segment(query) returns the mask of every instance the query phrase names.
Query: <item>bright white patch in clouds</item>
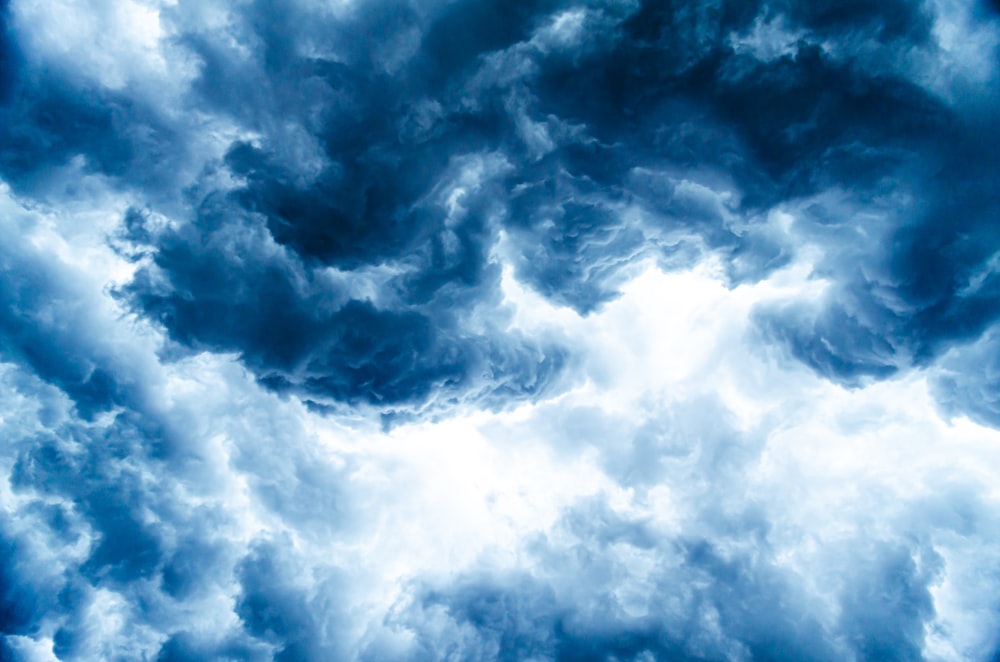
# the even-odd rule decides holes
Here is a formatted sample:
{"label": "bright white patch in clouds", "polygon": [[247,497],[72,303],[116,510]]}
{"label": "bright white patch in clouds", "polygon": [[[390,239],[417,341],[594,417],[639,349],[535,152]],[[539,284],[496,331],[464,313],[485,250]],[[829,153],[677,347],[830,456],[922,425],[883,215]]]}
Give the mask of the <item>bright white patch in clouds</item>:
{"label": "bright white patch in clouds", "polygon": [[538,30],[532,39],[532,44],[544,51],[560,48],[568,48],[577,45],[583,36],[586,21],[588,17],[588,11],[577,8],[556,13],[549,22]]}
{"label": "bright white patch in clouds", "polygon": [[[166,2],[126,0],[109,3],[93,0],[86,2],[72,2],[57,0],[55,2],[14,4],[15,23],[31,43],[31,51],[67,69],[76,71],[110,89],[117,90],[131,84],[147,86],[153,81],[160,86],[168,84],[181,73],[184,58],[172,51],[166,55],[165,31],[160,12]],[[188,68],[185,73],[191,77],[195,70]]]}
{"label": "bright white patch in clouds", "polygon": [[793,55],[797,50],[797,44],[805,35],[804,31],[790,30],[782,16],[765,21],[762,16],[756,19],[751,30],[744,34],[730,34],[730,43],[737,52],[748,52],[762,61],[771,61],[787,55]]}
{"label": "bright white patch in clouds", "polygon": [[986,84],[997,71],[996,55],[999,45],[997,32],[987,23],[978,23],[972,16],[973,11],[982,10],[970,3],[959,0],[934,0],[935,18],[933,32],[941,52],[936,55],[936,66],[932,69],[937,78],[938,90],[959,94],[963,83]]}
{"label": "bright white patch in clouds", "polygon": [[[940,419],[922,373],[849,391],[754,343],[749,318],[755,304],[779,299],[816,297],[824,284],[808,279],[809,265],[797,264],[756,285],[726,289],[712,260],[688,272],[665,274],[651,267],[624,288],[621,298],[587,319],[548,304],[518,284],[508,269],[504,280],[507,303],[516,307],[515,323],[527,330],[556,326],[583,355],[577,388],[553,400],[503,413],[460,416],[436,425],[428,423],[396,429],[371,461],[377,466],[399,465],[406,496],[384,519],[409,521],[398,532],[411,551],[391,565],[402,578],[409,569],[420,575],[456,572],[479,563],[500,568],[529,532],[544,531],[572,499],[599,493],[618,513],[647,518],[681,535],[696,524],[688,519],[700,482],[714,479],[709,465],[691,467],[685,476],[665,471],[660,484],[637,491],[606,473],[608,455],[627,452],[629,429],[620,422],[678,407],[683,419],[685,403],[700,396],[716,396],[745,433],[761,435],[763,442],[738,441],[713,462],[733,461],[742,484],[730,498],[762,508],[773,527],[769,537],[779,559],[814,583],[809,589],[818,601],[832,598],[851,569],[830,559],[864,539],[927,534],[919,506],[956,478],[978,491],[1000,480],[1000,434],[963,419],[950,424]],[[972,571],[962,543],[946,534],[933,540],[947,563],[937,586],[939,623],[948,625],[950,646],[983,644],[954,592],[953,580]],[[581,406],[606,418],[622,438],[597,441],[558,428]],[[699,447],[704,440],[689,436],[684,442]],[[641,576],[641,558],[628,566]],[[990,487],[988,501],[997,501]]]}
{"label": "bright white patch in clouds", "polygon": [[568,463],[555,456],[547,445],[499,438],[483,431],[493,417],[472,415],[435,424],[427,423],[402,428],[361,446],[364,459],[356,476],[358,492],[365,494],[379,514],[375,519],[380,523],[369,558],[378,558],[377,572],[384,579],[400,581],[419,576],[446,576],[471,566],[484,554],[501,562],[511,561],[524,534],[546,530],[565,507],[580,497],[608,488],[609,480],[583,458]]}
{"label": "bright white patch in clouds", "polygon": [[6,638],[6,642],[13,653],[26,662],[58,662],[58,658],[52,652],[53,644],[52,640],[47,637],[32,638],[27,636],[17,635],[13,635]]}

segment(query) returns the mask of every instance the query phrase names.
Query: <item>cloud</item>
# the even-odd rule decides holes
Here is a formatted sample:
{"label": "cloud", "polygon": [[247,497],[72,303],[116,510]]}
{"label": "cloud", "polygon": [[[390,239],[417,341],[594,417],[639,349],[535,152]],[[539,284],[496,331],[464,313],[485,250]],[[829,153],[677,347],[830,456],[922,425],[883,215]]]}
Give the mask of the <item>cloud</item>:
{"label": "cloud", "polygon": [[[254,517],[293,523],[324,539],[351,519],[350,509],[334,488],[340,470],[310,444],[295,416],[273,410],[259,422],[241,414],[235,395],[228,387],[209,398],[203,392],[213,380],[195,358],[175,371],[158,364],[156,339],[117,309],[105,288],[106,272],[89,273],[70,261],[93,249],[86,263],[108,267],[121,259],[108,249],[80,244],[67,256],[58,231],[67,219],[35,206],[25,207],[5,189],[6,230],[17,239],[4,254],[4,394],[2,421],[7,447],[2,464],[4,476],[2,599],[4,650],[17,659],[34,659],[31,650],[47,650],[59,660],[114,656],[155,657],[158,650],[196,650],[207,659],[223,655],[265,659],[273,646],[252,628],[243,629],[233,601],[238,592],[233,572],[249,551],[249,537],[263,528],[250,522],[239,498],[240,483],[252,484]],[[237,370],[218,382],[253,384]],[[205,407],[214,407],[222,430]],[[309,501],[323,513],[304,507]]]}
{"label": "cloud", "polygon": [[996,449],[997,232],[997,20],[987,3],[664,3],[621,1],[286,2],[7,2],[0,23],[0,453],[0,648],[11,659],[388,659],[992,660],[998,655]]}
{"label": "cloud", "polygon": [[[149,62],[115,78],[73,75],[50,34],[37,31],[49,15],[15,6],[13,24],[31,51],[21,84],[31,93],[7,109],[12,161],[6,178],[24,188],[41,171],[82,157],[85,169],[102,173],[133,191],[140,208],[171,218],[169,229],[140,238],[152,261],[124,291],[135,310],[157,319],[181,345],[238,352],[264,383],[321,403],[354,402],[420,410],[440,392],[447,398],[487,398],[495,391],[537,398],[566,361],[556,341],[538,343],[510,335],[492,305],[500,283],[495,250],[502,236],[519,278],[554,301],[588,314],[614,298],[630,262],[652,251],[675,269],[705,250],[727,255],[734,284],[765,277],[817,238],[810,224],[838,225],[872,237],[860,255],[849,233],[827,246],[818,269],[838,281],[824,305],[809,312],[796,304],[761,312],[761,327],[819,373],[850,384],[932,361],[946,343],[972,340],[996,320],[987,289],[968,290],[997,248],[984,231],[995,206],[987,178],[995,151],[977,139],[993,116],[981,94],[948,100],[924,84],[926,60],[901,61],[904,50],[933,56],[952,15],[929,5],[907,3],[822,10],[797,2],[765,7],[661,8],[633,3],[532,3],[512,11],[463,1],[442,6],[383,3],[324,11],[304,4],[276,14],[268,3],[189,13],[179,7],[100,9],[87,17],[91,28],[138,20],[146,31],[113,52],[116,64],[141,51]],[[754,33],[756,40],[799,36],[771,56],[735,47]],[[804,214],[786,233],[768,229],[767,217],[777,208]],[[374,270],[381,276],[361,293],[334,286],[325,274],[365,281]],[[170,80],[173,98],[115,80]],[[346,328],[383,329],[363,346],[352,347]],[[183,63],[173,75],[156,68],[161,60]],[[827,209],[831,190],[843,192],[842,203]],[[232,292],[268,292],[259,298],[231,298]],[[274,329],[281,309],[295,321]],[[585,42],[573,37],[582,25],[592,34]],[[63,67],[45,73],[44,62],[57,60]],[[55,106],[65,121],[48,121]]]}
{"label": "cloud", "polygon": [[[549,523],[518,537],[514,551],[483,554],[464,571],[429,574],[401,596],[365,652],[366,658],[571,659],[914,659],[987,658],[995,646],[988,625],[946,598],[955,580],[982,565],[960,550],[982,549],[968,537],[989,539],[988,488],[960,467],[966,462],[991,466],[993,431],[966,424],[949,426],[937,418],[926,381],[887,381],[852,391],[833,385],[756,345],[751,311],[768,298],[790,296],[777,279],[747,289],[727,290],[716,276],[650,273],[628,285],[622,298],[580,323],[592,380],[599,377],[603,354],[617,367],[612,377],[521,415],[492,421],[482,431],[513,452],[548,443],[563,464],[598,466],[608,482],[578,477],[593,490],[568,502]],[[682,343],[659,355],[647,353],[646,338],[671,338],[675,328]],[[605,332],[628,323],[627,345],[608,346]],[[660,316],[650,306],[661,292],[673,292],[674,305]],[[632,362],[653,379],[638,385],[630,373]],[[697,347],[706,354],[677,361]]]}
{"label": "cloud", "polygon": [[[841,616],[832,620],[823,601],[803,590],[803,579],[776,559],[767,545],[767,524],[760,513],[748,512],[728,523],[730,535],[708,539],[660,539],[643,521],[625,521],[602,504],[592,502],[573,509],[548,537],[528,545],[532,566],[519,573],[496,570],[461,577],[445,587],[423,587],[389,623],[415,633],[409,659],[461,657],[467,659],[660,659],[720,660],[725,659],[920,659],[924,643],[924,627],[935,616],[928,584],[934,579],[935,559],[930,558],[930,569],[916,566],[913,548],[882,542],[851,555],[861,567],[843,574],[843,589],[833,596]],[[747,550],[739,550],[745,535],[758,540]]]}
{"label": "cloud", "polygon": [[996,332],[991,330],[977,342],[969,346],[951,350],[941,361],[941,370],[937,373],[934,384],[939,403],[945,412],[951,415],[964,415],[982,424],[997,427],[1000,413],[995,395],[997,382]]}
{"label": "cloud", "polygon": [[[122,651],[164,659],[471,658],[695,659],[920,657],[936,649],[944,656],[989,659],[996,618],[991,579],[974,592],[966,579],[995,557],[989,485],[995,432],[966,423],[951,427],[936,417],[925,382],[888,381],[855,391],[842,390],[759,344],[752,325],[754,307],[813,289],[803,264],[748,287],[728,289],[720,265],[666,275],[647,262],[649,270],[623,287],[622,296],[586,318],[547,302],[527,285],[504,281],[515,330],[555,324],[577,349],[588,379],[560,398],[494,413],[467,409],[448,420],[403,423],[384,433],[375,425],[313,415],[296,402],[271,395],[231,359],[203,353],[151,368],[146,397],[82,420],[72,399],[25,368],[7,367],[3,424],[14,451],[5,455],[9,494],[4,536],[10,550],[3,577],[32,577],[12,583],[4,643],[18,657],[35,645],[65,659],[107,656]],[[92,310],[90,318],[112,329],[128,320]],[[130,384],[126,365],[114,368],[117,383]],[[670,291],[673,305],[659,311],[654,302]],[[154,356],[155,346],[137,344],[137,356]],[[970,473],[969,461],[988,473]]]}

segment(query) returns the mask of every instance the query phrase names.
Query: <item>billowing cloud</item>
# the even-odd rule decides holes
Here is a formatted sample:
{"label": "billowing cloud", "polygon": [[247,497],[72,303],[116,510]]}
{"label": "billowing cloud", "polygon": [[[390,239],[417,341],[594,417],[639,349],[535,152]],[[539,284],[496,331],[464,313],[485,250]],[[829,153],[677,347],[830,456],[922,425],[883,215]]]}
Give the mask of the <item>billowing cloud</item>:
{"label": "billowing cloud", "polygon": [[994,660],[1000,650],[997,391],[999,90],[1000,16],[989,2],[646,2],[638,0],[247,2],[13,0],[0,8],[0,502],[0,657],[21,660],[466,660]]}

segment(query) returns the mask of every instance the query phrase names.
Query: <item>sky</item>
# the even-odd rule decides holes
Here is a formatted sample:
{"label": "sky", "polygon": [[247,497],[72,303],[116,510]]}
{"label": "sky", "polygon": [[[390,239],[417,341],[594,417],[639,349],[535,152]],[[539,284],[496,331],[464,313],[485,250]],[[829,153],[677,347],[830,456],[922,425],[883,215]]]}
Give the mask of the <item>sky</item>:
{"label": "sky", "polygon": [[282,0],[10,0],[0,3],[0,660],[561,661],[997,661],[1000,648],[1000,4],[981,0]]}

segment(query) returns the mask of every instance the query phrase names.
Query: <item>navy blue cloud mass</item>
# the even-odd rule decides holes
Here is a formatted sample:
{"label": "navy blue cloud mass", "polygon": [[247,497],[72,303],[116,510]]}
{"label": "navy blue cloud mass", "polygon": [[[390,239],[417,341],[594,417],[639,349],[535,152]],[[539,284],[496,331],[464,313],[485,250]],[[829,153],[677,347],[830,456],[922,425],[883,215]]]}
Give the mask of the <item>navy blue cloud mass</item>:
{"label": "navy blue cloud mass", "polygon": [[1000,230],[1000,7],[981,0],[798,1],[584,0],[170,0],[11,0],[0,7],[0,660],[998,660],[1000,647]]}

